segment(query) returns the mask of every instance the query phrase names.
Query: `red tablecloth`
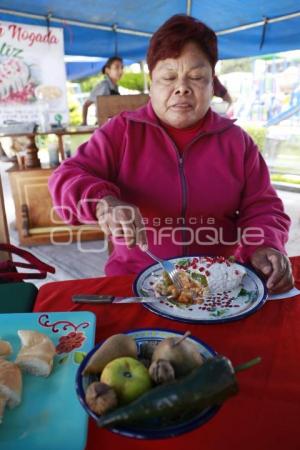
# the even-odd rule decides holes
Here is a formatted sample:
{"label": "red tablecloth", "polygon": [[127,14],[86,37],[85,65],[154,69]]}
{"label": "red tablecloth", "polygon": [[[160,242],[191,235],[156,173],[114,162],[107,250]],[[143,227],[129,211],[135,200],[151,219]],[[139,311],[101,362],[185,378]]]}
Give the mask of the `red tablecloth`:
{"label": "red tablecloth", "polygon": [[[50,283],[41,287],[36,302],[34,311],[91,310],[97,315],[97,325],[96,342],[113,334],[140,328],[165,328],[182,332],[189,329],[193,335],[202,339],[220,353],[230,358],[234,365],[259,355],[263,358],[261,364],[238,375],[240,392],[237,396],[227,401],[215,417],[203,426],[191,432],[175,438],[158,441],[141,441],[119,436],[106,430],[97,428],[93,421],[89,422],[87,450],[109,450],[119,448],[123,450],[153,450],[159,448],[177,450],[284,450],[300,450],[300,295],[291,299],[267,302],[258,312],[240,321],[217,325],[194,325],[181,323],[163,318],[152,313],[141,305],[80,305],[72,303],[71,298],[74,293],[102,293],[118,295],[131,295],[132,276],[65,281]],[[291,258],[296,283],[300,288],[300,257]]]}

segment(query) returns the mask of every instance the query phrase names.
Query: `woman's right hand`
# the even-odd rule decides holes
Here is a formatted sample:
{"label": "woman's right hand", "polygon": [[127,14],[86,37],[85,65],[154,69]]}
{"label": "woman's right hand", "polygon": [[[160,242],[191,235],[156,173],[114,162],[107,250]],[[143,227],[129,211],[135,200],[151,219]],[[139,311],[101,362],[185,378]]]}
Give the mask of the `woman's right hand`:
{"label": "woman's right hand", "polygon": [[128,248],[131,248],[138,244],[141,249],[147,247],[147,238],[141,214],[137,207],[128,203],[122,201],[112,196],[106,196],[97,203],[96,214],[99,226],[106,235],[118,238],[124,238],[126,244]]}

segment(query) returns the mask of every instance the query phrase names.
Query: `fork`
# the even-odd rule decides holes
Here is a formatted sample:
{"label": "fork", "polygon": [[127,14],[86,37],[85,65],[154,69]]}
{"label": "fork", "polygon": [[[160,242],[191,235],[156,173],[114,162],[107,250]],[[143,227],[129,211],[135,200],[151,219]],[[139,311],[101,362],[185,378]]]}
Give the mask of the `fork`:
{"label": "fork", "polygon": [[170,261],[166,260],[164,260],[156,256],[147,249],[143,250],[154,260],[158,262],[168,274],[171,280],[175,286],[177,290],[181,291],[183,288],[182,280],[181,282],[179,275],[179,272]]}

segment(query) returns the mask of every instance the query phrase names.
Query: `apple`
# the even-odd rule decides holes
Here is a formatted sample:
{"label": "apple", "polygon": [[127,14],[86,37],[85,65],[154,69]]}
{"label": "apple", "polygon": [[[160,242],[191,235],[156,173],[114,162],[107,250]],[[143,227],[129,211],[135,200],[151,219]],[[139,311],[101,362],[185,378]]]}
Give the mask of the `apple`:
{"label": "apple", "polygon": [[151,379],[147,369],[140,361],[131,357],[119,357],[108,363],[103,370],[101,376],[100,381],[108,385],[114,389],[117,395],[119,404],[128,404],[147,391],[152,387]]}

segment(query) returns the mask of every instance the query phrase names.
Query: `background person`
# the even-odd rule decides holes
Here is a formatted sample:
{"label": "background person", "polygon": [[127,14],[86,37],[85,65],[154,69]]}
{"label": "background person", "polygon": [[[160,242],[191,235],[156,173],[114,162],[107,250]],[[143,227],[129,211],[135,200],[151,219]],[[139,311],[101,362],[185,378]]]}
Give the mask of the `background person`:
{"label": "background person", "polygon": [[[55,206],[61,207],[60,215],[69,223],[98,222],[103,231],[113,237],[114,249],[105,267],[107,275],[137,273],[154,262],[141,250],[145,246],[162,258],[180,257],[199,254],[231,256],[234,252],[239,260],[249,262],[266,276],[267,285],[271,292],[284,292],[293,286],[291,270],[284,246],[287,240],[290,220],[283,210],[283,206],[270,182],[268,169],[257,147],[247,133],[227,118],[222,117],[211,110],[210,104],[213,93],[213,79],[217,56],[217,37],[213,31],[197,19],[181,14],[172,17],[155,32],[151,39],[147,59],[151,79],[150,100],[147,105],[135,111],[123,112],[96,130],[88,142],[80,146],[75,156],[65,161],[51,176],[49,183]],[[238,235],[242,232],[247,235],[247,240]]]}
{"label": "background person", "polygon": [[117,83],[121,78],[123,74],[123,60],[119,57],[115,56],[108,59],[102,69],[102,73],[105,74],[105,78],[93,88],[88,99],[87,99],[83,105],[82,115],[83,119],[82,121],[82,125],[86,125],[87,123],[88,108],[96,101],[97,96],[108,95],[120,95],[119,92]]}

